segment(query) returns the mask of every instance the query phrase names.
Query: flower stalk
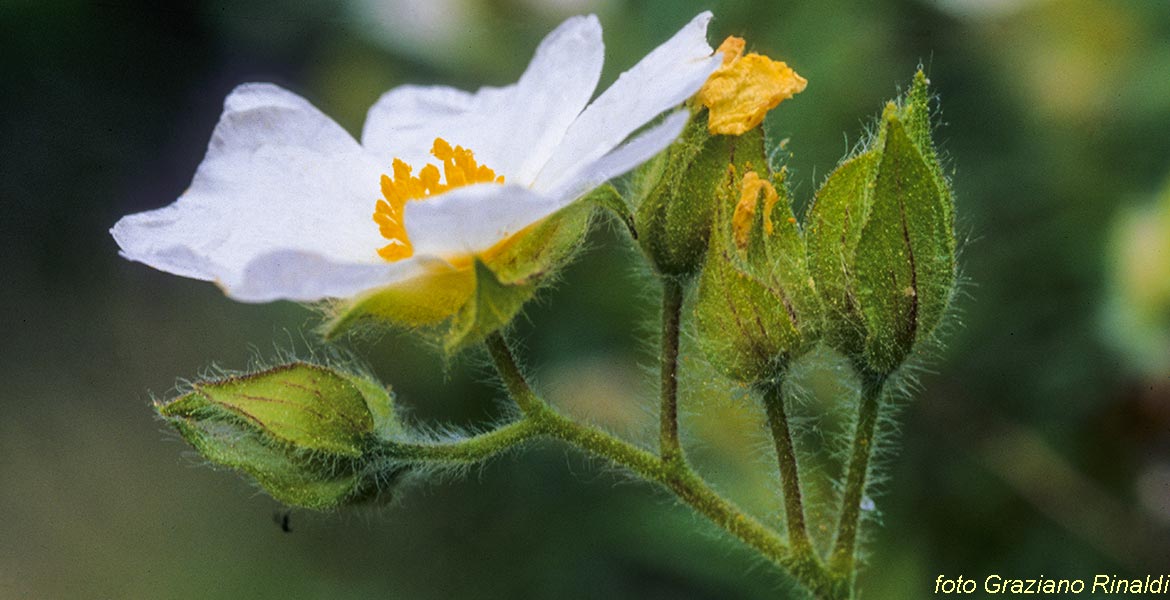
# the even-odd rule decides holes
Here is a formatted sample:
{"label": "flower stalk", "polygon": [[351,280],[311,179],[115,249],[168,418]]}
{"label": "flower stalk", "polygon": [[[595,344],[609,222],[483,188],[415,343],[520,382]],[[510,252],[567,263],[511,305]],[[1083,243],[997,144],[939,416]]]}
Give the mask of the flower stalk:
{"label": "flower stalk", "polygon": [[775,446],[780,473],[789,542],[797,553],[812,554],[812,546],[807,532],[797,460],[783,399],[783,375],[760,385],[769,426]]}
{"label": "flower stalk", "polygon": [[529,419],[522,419],[487,432],[464,439],[447,443],[409,443],[389,442],[380,449],[381,457],[395,461],[420,462],[455,465],[478,463],[515,447],[540,435],[541,431],[536,421]]}
{"label": "flower stalk", "polygon": [[661,350],[661,378],[660,389],[661,397],[660,420],[660,454],[664,462],[686,464],[679,437],[677,400],[678,392],[678,380],[677,375],[679,350],[681,311],[684,298],[683,284],[675,278],[662,278],[663,284]]}
{"label": "flower stalk", "polygon": [[880,410],[880,401],[887,376],[861,371],[862,387],[857,421],[835,542],[830,558],[830,567],[836,577],[848,580],[851,588],[852,584],[861,507],[868,479],[870,460],[875,442],[875,432]]}

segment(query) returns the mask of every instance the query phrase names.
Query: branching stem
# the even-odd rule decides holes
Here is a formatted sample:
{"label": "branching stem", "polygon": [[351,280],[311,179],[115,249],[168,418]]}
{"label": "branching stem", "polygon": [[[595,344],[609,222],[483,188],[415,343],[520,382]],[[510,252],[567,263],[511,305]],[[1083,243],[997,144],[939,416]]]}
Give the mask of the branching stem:
{"label": "branching stem", "polygon": [[794,552],[777,533],[718,494],[697,474],[681,461],[662,458],[599,429],[576,422],[558,413],[534,393],[521,372],[504,339],[498,333],[488,337],[488,344],[497,372],[526,415],[511,434],[518,435],[532,427],[537,434],[555,438],[596,456],[601,457],[671,491],[682,501],[786,571],[817,598],[836,597],[835,588],[838,584],[813,554]]}

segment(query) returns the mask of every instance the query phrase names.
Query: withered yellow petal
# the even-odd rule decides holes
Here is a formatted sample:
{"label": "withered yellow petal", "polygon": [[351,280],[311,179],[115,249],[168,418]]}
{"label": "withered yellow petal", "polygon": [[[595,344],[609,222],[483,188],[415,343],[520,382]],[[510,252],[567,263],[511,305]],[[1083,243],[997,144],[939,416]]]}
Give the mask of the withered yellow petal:
{"label": "withered yellow petal", "polygon": [[733,36],[725,40],[718,50],[724,53],[724,62],[709,78],[697,95],[699,101],[709,109],[708,127],[712,134],[740,135],[759,125],[768,111],[805,89],[807,81],[784,63],[756,53],[743,54],[744,40]]}

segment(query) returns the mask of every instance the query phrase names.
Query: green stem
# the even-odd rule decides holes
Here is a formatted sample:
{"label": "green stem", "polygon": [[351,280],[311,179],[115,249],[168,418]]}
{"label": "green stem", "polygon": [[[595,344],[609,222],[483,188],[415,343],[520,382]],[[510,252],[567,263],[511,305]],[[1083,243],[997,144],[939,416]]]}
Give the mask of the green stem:
{"label": "green stem", "polygon": [[416,443],[387,442],[381,449],[381,455],[394,460],[457,464],[479,462],[505,451],[542,434],[540,425],[531,419],[522,419],[488,432],[452,442]]}
{"label": "green stem", "polygon": [[684,298],[683,284],[670,277],[663,279],[661,357],[660,362],[661,376],[660,389],[661,397],[660,420],[660,456],[667,462],[686,463],[679,438],[677,405],[678,387],[677,373],[679,349],[681,310]]}
{"label": "green stem", "polygon": [[833,584],[828,574],[815,558],[809,555],[800,556],[793,552],[775,532],[717,493],[690,468],[680,463],[669,463],[644,450],[597,429],[579,424],[555,413],[544,416],[548,434],[590,453],[604,458],[670,490],[686,504],[709,520],[787,571],[800,583],[818,595],[827,593]]}
{"label": "green stem", "polygon": [[671,491],[686,504],[782,568],[817,597],[833,597],[836,583],[813,554],[795,554],[777,533],[718,494],[683,462],[666,460],[596,428],[578,423],[556,412],[533,392],[501,337],[493,344],[494,333],[489,342],[496,368],[508,389],[527,413],[526,422],[530,422],[543,434],[558,439],[589,453],[599,456]]}
{"label": "green stem", "polygon": [[869,463],[875,441],[874,435],[880,407],[880,400],[886,376],[862,371],[862,391],[857,422],[835,543],[830,558],[830,569],[837,578],[845,580],[851,589],[853,576],[860,510],[868,477]]}
{"label": "green stem", "polygon": [[494,364],[511,397],[526,415],[541,412],[550,409],[534,392],[521,372],[504,337],[500,332],[496,331],[488,335],[485,341]]}
{"label": "green stem", "polygon": [[761,386],[769,425],[775,445],[780,472],[789,541],[797,553],[812,553],[812,546],[807,533],[797,461],[784,404],[783,393],[783,374]]}

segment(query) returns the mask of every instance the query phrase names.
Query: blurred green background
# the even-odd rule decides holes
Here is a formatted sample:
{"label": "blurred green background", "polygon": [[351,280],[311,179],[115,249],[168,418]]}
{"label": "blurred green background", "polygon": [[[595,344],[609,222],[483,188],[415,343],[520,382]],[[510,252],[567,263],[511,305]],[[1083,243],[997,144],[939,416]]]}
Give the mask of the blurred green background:
{"label": "blurred green background", "polygon": [[[810,81],[808,90],[776,111],[767,125],[774,139],[786,138],[802,206],[886,100],[923,64],[943,104],[938,139],[954,170],[966,280],[946,346],[921,375],[921,388],[904,406],[896,449],[886,458],[862,586],[867,598],[917,598],[932,592],[936,575],[1091,578],[1096,573],[1170,573],[1170,131],[1170,2],[986,0],[704,2],[651,0],[355,0],[348,2],[176,2],[3,0],[0,4],[0,391],[0,598],[756,598],[785,593],[786,580],[665,495],[552,443],[510,455],[457,480],[412,487],[389,509],[324,515],[294,511],[289,534],[272,522],[278,506],[232,474],[208,469],[154,417],[148,402],[214,362],[231,369],[299,341],[315,315],[295,304],[245,305],[228,300],[214,287],[123,261],[106,231],[122,214],[164,206],[182,193],[203,153],[225,95],[239,82],[272,80],[302,94],[356,135],[368,108],[384,90],[405,82],[443,82],[466,88],[514,82],[542,36],[569,14],[598,12],[608,48],[603,86],[701,10],[713,8],[712,45],[731,33],[793,66]],[[536,380],[559,407],[634,439],[653,439],[653,352],[657,289],[621,236],[602,226],[588,251],[528,313],[516,332]],[[780,513],[759,412],[745,393],[710,377],[697,354],[684,356],[687,445],[706,477],[761,517],[775,523]],[[406,335],[356,344],[417,421],[475,427],[501,415],[500,394],[474,355],[448,365]],[[832,370],[808,368],[800,438],[802,450],[828,457],[839,442],[842,384]],[[818,460],[814,468],[833,476],[833,460]]]}

